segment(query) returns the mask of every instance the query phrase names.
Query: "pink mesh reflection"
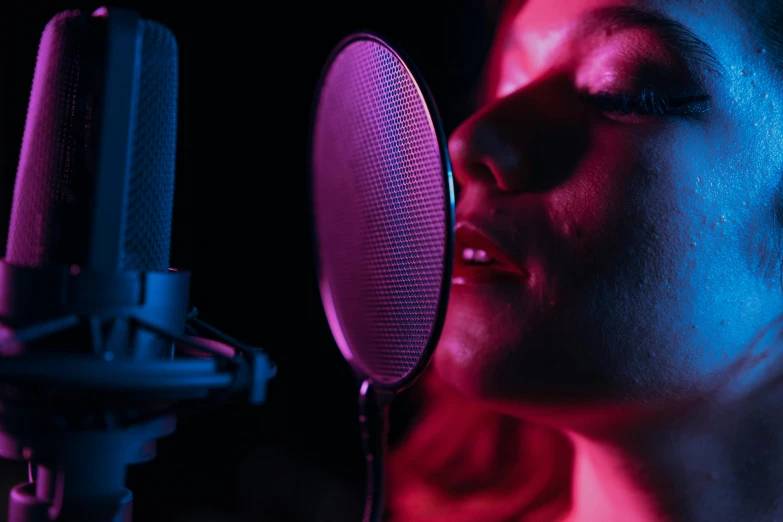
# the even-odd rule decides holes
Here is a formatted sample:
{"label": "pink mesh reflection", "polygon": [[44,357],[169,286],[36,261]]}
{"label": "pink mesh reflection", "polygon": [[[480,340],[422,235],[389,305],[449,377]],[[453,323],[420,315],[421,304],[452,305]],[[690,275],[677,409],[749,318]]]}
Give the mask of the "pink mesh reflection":
{"label": "pink mesh reflection", "polygon": [[406,377],[415,367],[432,335],[443,296],[449,215],[447,178],[435,129],[421,91],[397,55],[378,41],[369,39],[350,42],[336,58],[324,80],[314,127],[313,192],[322,294],[332,330],[344,355],[376,381],[391,385]]}

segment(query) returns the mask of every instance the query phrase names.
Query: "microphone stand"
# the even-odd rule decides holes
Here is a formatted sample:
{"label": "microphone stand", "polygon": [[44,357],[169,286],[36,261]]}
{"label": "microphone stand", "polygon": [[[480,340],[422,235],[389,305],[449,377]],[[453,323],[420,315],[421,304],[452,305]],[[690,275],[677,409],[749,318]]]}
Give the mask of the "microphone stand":
{"label": "microphone stand", "polygon": [[369,380],[364,380],[360,386],[359,401],[359,418],[362,442],[366,463],[366,475],[367,491],[362,522],[382,522],[385,508],[385,462],[387,451],[389,419],[389,406],[393,395],[383,393],[373,388]]}
{"label": "microphone stand", "polygon": [[[0,456],[0,458],[29,461],[29,481],[11,489],[7,522],[132,522],[132,494],[125,486],[126,466],[151,460],[156,454],[156,440],[175,432],[177,415],[202,411],[244,390],[251,404],[265,403],[267,383],[276,373],[276,367],[260,349],[244,345],[197,318],[197,309],[184,310],[185,335],[171,331],[159,310],[177,309],[162,305],[183,303],[182,295],[172,291],[150,291],[146,302],[97,314],[93,303],[86,299],[82,308],[71,306],[78,312],[47,320],[14,331],[0,342]],[[67,334],[92,331],[92,350],[74,353],[55,350],[25,352],[25,347],[44,341],[56,348]],[[163,284],[185,286],[183,276],[144,273],[149,290],[161,290]],[[5,286],[5,300],[0,300],[0,312],[11,303],[23,302],[21,293],[35,287],[27,283]],[[137,348],[157,345],[168,348],[169,356],[140,358],[121,354],[124,350],[142,354]],[[24,279],[26,270],[0,263],[0,281]],[[120,295],[127,286],[111,274],[100,279],[116,283]],[[190,356],[175,356],[175,347]],[[57,285],[43,285],[51,291],[59,291]],[[208,342],[211,338],[223,346],[218,348]]]}
{"label": "microphone stand", "polygon": [[[18,485],[11,490],[8,522],[49,522],[54,520],[64,522],[132,522],[132,493],[124,486],[127,465],[148,461],[155,456],[155,439],[173,433],[175,426],[175,417],[170,415],[122,429],[53,431],[28,439],[29,443],[38,438],[37,443],[18,452],[19,444],[6,444],[10,440],[4,439],[1,449],[5,458],[22,458],[30,461],[30,469],[37,468],[30,482]],[[38,458],[43,459],[42,463],[34,464]]]}

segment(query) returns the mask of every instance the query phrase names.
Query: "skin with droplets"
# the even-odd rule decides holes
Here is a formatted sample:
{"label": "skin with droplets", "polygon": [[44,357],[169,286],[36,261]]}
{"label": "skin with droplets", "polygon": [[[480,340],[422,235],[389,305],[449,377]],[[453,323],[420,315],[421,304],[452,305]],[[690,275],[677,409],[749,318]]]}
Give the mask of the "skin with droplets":
{"label": "skin with droplets", "polygon": [[[461,191],[457,220],[475,223],[514,248],[506,252],[530,275],[515,284],[453,284],[445,328],[435,356],[435,370],[458,392],[498,410],[567,434],[575,449],[570,522],[696,520],[772,520],[783,488],[783,469],[771,455],[783,455],[783,391],[778,388],[783,350],[771,342],[779,326],[759,342],[753,341],[783,313],[780,262],[783,155],[783,84],[774,53],[766,51],[760,22],[747,14],[741,1],[704,1],[530,0],[513,12],[498,38],[486,104],[451,135],[449,147]],[[669,97],[703,96],[710,100],[689,114],[641,114],[599,109],[584,100],[603,92],[637,94],[647,89]],[[627,7],[639,8],[638,23],[619,23],[612,13]],[[653,25],[643,14],[652,12],[676,23]],[[692,36],[710,46],[707,52],[687,38]]]}

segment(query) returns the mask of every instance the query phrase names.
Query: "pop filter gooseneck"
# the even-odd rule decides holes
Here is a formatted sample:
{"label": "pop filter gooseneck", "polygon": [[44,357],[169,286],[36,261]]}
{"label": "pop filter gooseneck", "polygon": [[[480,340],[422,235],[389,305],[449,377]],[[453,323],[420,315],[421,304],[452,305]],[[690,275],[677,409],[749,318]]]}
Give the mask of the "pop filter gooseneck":
{"label": "pop filter gooseneck", "polygon": [[383,514],[384,459],[390,402],[395,394],[413,383],[426,368],[441,332],[450,289],[454,242],[454,189],[446,142],[434,103],[422,79],[407,58],[380,37],[363,33],[349,36],[338,45],[327,62],[317,93],[311,140],[311,199],[320,291],[330,328],[341,352],[361,381],[359,403],[363,442],[368,466],[368,491],[364,522],[379,522]]}

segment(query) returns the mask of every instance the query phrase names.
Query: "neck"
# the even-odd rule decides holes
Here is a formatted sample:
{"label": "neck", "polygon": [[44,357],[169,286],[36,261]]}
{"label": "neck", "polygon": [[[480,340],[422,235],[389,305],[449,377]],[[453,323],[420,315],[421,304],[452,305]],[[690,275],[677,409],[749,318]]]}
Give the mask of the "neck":
{"label": "neck", "polygon": [[599,434],[569,433],[575,452],[572,486],[572,510],[566,522],[617,522],[631,520],[639,522],[669,522],[759,520],[783,519],[783,508],[780,501],[783,490],[783,467],[779,458],[783,453],[783,384],[778,381],[738,398],[705,401],[664,417],[658,416],[653,420],[631,423]]}

